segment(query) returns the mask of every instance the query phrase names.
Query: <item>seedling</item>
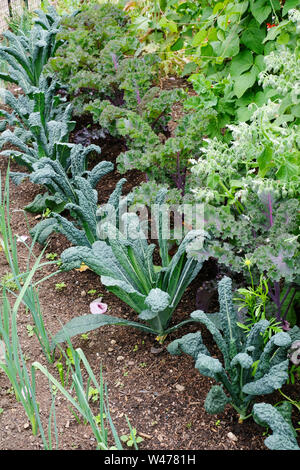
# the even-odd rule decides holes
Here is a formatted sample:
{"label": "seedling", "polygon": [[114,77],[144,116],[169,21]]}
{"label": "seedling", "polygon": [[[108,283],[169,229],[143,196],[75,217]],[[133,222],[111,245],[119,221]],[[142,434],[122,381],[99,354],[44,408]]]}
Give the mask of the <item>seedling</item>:
{"label": "seedling", "polygon": [[96,289],[92,289],[87,292],[89,295],[94,295],[98,292],[97,291]]}
{"label": "seedling", "polygon": [[29,324],[26,326],[27,332],[28,337],[32,337],[34,334],[34,327],[31,325]]}
{"label": "seedling", "polygon": [[45,209],[42,215],[43,218],[49,218],[51,214],[51,210],[48,208],[46,209]]}
{"label": "seedling", "polygon": [[81,339],[85,340],[85,341],[89,339],[89,335],[87,334],[82,334],[81,337]]}
{"label": "seedling", "polygon": [[94,402],[98,401],[99,399],[99,390],[95,388],[91,387],[89,387],[88,396],[89,401],[90,399]]}
{"label": "seedling", "polygon": [[13,291],[17,291],[18,289],[18,287],[15,281],[12,273],[6,273],[1,279],[1,284],[7,288],[9,290]]}
{"label": "seedling", "polygon": [[120,438],[122,442],[127,443],[125,444],[129,447],[131,447],[135,444],[137,444],[143,441],[145,439],[141,438],[143,437],[137,436],[137,432],[136,428],[133,428],[131,431],[130,435],[122,435]]}
{"label": "seedling", "polygon": [[55,289],[59,291],[61,291],[65,288],[67,287],[65,283],[63,282],[61,283],[56,283],[55,285]]}
{"label": "seedling", "polygon": [[290,368],[289,370],[289,374],[288,383],[295,384],[297,378],[300,378],[300,365],[297,365],[293,364]]}
{"label": "seedling", "polygon": [[66,350],[66,351],[68,358],[67,362],[68,366],[70,364],[74,365],[75,364],[72,351],[71,348],[68,347]]}
{"label": "seedling", "polygon": [[54,261],[57,257],[58,256],[57,253],[49,253],[47,254],[46,255],[46,259],[48,259],[52,261]]}
{"label": "seedling", "polygon": [[[101,423],[101,415],[99,414],[95,416],[94,417],[95,423],[98,425],[102,424]],[[102,418],[105,419],[106,419],[106,415],[104,414],[102,414]]]}

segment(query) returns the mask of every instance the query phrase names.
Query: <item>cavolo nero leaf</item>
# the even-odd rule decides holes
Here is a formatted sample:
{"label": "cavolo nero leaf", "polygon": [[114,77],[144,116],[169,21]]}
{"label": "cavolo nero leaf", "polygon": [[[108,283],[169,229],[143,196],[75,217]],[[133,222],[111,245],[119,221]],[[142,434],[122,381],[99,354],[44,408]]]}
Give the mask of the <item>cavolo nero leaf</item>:
{"label": "cavolo nero leaf", "polygon": [[267,437],[264,442],[267,447],[271,450],[300,450],[300,448],[295,437],[294,432],[290,425],[276,408],[270,404],[266,403],[258,403],[253,406],[252,414],[255,421],[262,426],[268,426],[273,431],[272,435]]}
{"label": "cavolo nero leaf", "polygon": [[68,339],[80,334],[83,334],[96,329],[100,327],[108,325],[112,325],[127,326],[136,328],[148,333],[154,333],[150,328],[143,324],[115,317],[102,314],[90,314],[74,318],[69,322],[53,337],[52,349],[58,344],[67,341]]}
{"label": "cavolo nero leaf", "polygon": [[[250,329],[249,335],[244,334],[237,324],[238,320],[237,313],[233,310],[231,287],[231,279],[226,277],[221,280],[218,285],[220,312],[216,315],[220,317],[218,321],[201,311],[192,312],[191,316],[194,320],[198,321],[206,326],[214,339],[220,351],[223,355],[223,365],[217,356],[213,358],[203,343],[202,335],[198,332],[184,336],[178,340],[173,341],[168,347],[168,351],[172,354],[178,355],[183,352],[191,355],[195,361],[195,366],[202,375],[213,378],[217,383],[208,394],[206,402],[207,412],[222,412],[226,404],[230,403],[240,415],[240,419],[245,419],[248,414],[248,408],[257,396],[269,394],[283,386],[287,382],[289,361],[287,357],[288,348],[291,343],[291,339],[287,333],[281,332],[276,334],[265,344],[262,334],[269,325],[269,321],[261,320]],[[252,366],[256,364],[255,370]]]}

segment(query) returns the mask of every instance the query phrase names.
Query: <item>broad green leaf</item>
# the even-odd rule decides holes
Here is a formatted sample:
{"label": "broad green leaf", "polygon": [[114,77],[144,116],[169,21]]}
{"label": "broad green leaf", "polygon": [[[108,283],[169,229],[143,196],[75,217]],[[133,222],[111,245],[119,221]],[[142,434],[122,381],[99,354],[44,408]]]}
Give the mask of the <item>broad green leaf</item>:
{"label": "broad green leaf", "polygon": [[300,118],[300,103],[291,107],[291,112],[295,117]]}
{"label": "broad green leaf", "polygon": [[216,173],[212,173],[208,176],[207,181],[207,183],[208,187],[212,189],[216,189],[220,183],[220,175]]}
{"label": "broad green leaf", "polygon": [[277,39],[277,43],[280,45],[284,45],[288,44],[290,37],[288,33],[284,32],[282,32]]}
{"label": "broad green leaf", "polygon": [[284,114],[287,109],[292,105],[292,101],[291,96],[292,95],[288,94],[281,100],[279,109],[279,113],[280,115]]}
{"label": "broad green leaf", "polygon": [[179,37],[175,42],[170,48],[172,51],[177,51],[183,49],[184,45],[184,41],[182,37]]}
{"label": "broad green leaf", "polygon": [[255,94],[254,103],[256,103],[259,107],[263,105],[267,102],[267,96],[265,92],[260,91]]}
{"label": "broad green leaf", "polygon": [[250,119],[252,114],[254,112],[247,107],[240,107],[242,108],[238,108],[237,113],[238,120],[241,122],[245,122],[249,120]]}
{"label": "broad green leaf", "polygon": [[192,42],[192,46],[195,47],[199,46],[204,40],[207,36],[207,31],[205,30],[201,30],[197,33],[196,33],[194,37]]}
{"label": "broad green leaf", "polygon": [[260,72],[264,70],[266,66],[265,62],[264,57],[263,55],[257,55],[254,60],[254,63],[257,68],[258,68],[258,72]]}
{"label": "broad green leaf", "polygon": [[213,48],[215,53],[218,58],[223,59],[228,57],[232,57],[236,56],[239,52],[240,44],[240,42],[238,34],[234,33],[230,33],[223,42],[212,42],[211,44]]}
{"label": "broad green leaf", "polygon": [[213,11],[213,13],[214,15],[218,13],[218,11],[222,10],[224,8],[224,4],[223,2],[219,2],[214,6]]}
{"label": "broad green leaf", "polygon": [[263,178],[264,178],[267,172],[272,165],[272,160],[273,156],[272,149],[269,147],[265,147],[265,148],[261,154],[257,159],[258,164],[259,168],[259,176]]}
{"label": "broad green leaf", "polygon": [[280,166],[276,174],[276,177],[280,180],[290,181],[293,180],[297,179],[297,175],[299,175],[299,166],[295,161],[286,159],[284,163]]}
{"label": "broad green leaf", "polygon": [[257,67],[253,66],[250,71],[243,74],[236,78],[234,85],[234,92],[239,99],[246,91],[248,89],[252,87],[256,81],[257,71]]}
{"label": "broad green leaf", "polygon": [[241,37],[241,43],[243,44],[249,49],[254,52],[258,54],[263,54],[264,50],[263,46],[263,42],[265,37],[265,32],[257,27],[253,26],[249,26],[243,33]]}
{"label": "broad green leaf", "polygon": [[110,325],[130,326],[141,330],[149,333],[153,333],[152,329],[142,324],[135,322],[119,318],[101,314],[91,314],[73,318],[72,320],[65,324],[63,328],[55,335],[53,339],[52,348],[55,348],[55,345],[67,341],[68,339],[80,334],[83,334],[96,329],[103,326]]}
{"label": "broad green leaf", "polygon": [[230,74],[234,77],[241,75],[242,73],[246,71],[252,66],[253,62],[253,56],[252,52],[248,50],[244,50],[234,57],[231,63],[230,68]]}
{"label": "broad green leaf", "polygon": [[295,9],[293,8],[299,7],[299,0],[286,0],[283,7],[282,12],[283,17],[290,9]]}
{"label": "broad green leaf", "polygon": [[64,201],[57,195],[51,195],[48,193],[44,193],[46,194],[38,194],[32,202],[25,207],[25,210],[32,213],[41,213],[47,208],[51,209],[53,211],[60,213],[64,208],[66,204],[66,201]]}
{"label": "broad green leaf", "polygon": [[251,0],[250,4],[250,8],[251,12],[256,20],[257,20],[259,24],[263,23],[268,17],[270,14],[272,10],[270,3],[268,0]]}

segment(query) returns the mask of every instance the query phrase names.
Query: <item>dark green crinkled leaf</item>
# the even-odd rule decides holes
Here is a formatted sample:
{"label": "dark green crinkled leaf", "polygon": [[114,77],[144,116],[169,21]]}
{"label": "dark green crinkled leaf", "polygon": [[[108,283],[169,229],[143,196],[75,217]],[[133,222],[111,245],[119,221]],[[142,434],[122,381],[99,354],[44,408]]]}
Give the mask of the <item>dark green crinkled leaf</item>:
{"label": "dark green crinkled leaf", "polygon": [[230,398],[226,395],[222,387],[218,385],[214,385],[210,390],[207,395],[204,403],[204,407],[207,413],[212,414],[216,414],[223,413],[226,405],[231,402]]}
{"label": "dark green crinkled leaf", "polygon": [[58,344],[67,341],[68,339],[80,334],[83,334],[96,329],[103,326],[108,325],[116,325],[133,327],[152,334],[152,330],[148,327],[142,324],[135,322],[102,314],[90,314],[74,318],[69,322],[65,324],[63,328],[54,336],[53,341],[53,348]]}
{"label": "dark green crinkled leaf", "polygon": [[258,403],[253,406],[252,414],[255,421],[260,425],[267,426],[273,430],[273,434],[265,439],[265,445],[271,450],[300,450],[300,449],[295,438],[294,433],[289,424],[278,410],[270,404],[264,403]]}

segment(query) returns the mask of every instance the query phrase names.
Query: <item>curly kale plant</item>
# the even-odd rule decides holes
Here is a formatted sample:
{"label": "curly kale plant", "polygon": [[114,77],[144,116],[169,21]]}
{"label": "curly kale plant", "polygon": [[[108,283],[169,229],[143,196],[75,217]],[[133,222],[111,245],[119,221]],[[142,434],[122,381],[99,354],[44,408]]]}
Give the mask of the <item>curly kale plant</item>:
{"label": "curly kale plant", "polygon": [[[107,315],[87,315],[75,318],[65,325],[62,330],[55,335],[54,343],[64,342],[69,337],[86,332],[105,325],[112,324],[130,326],[157,335],[162,338],[168,333],[193,320],[189,319],[174,326],[170,325],[173,313],[186,289],[202,268],[202,264],[186,256],[186,247],[193,241],[206,238],[202,231],[192,231],[188,233],[179,246],[175,255],[171,257],[168,251],[168,240],[164,236],[162,204],[165,196],[165,190],[158,195],[157,202],[158,206],[155,216],[161,260],[161,266],[154,265],[153,256],[155,245],[147,243],[142,224],[135,213],[124,213],[122,217],[123,228],[119,230],[111,223],[110,219],[104,218],[97,233],[103,238],[95,242],[90,246],[74,246],[64,251],[61,256],[63,264],[61,269],[68,270],[79,267],[83,263],[101,277],[101,281],[104,286],[131,307],[138,315],[140,322],[136,322]],[[73,231],[74,236],[80,236],[79,232]]]}
{"label": "curly kale plant", "polygon": [[[97,226],[105,221],[112,220],[118,229],[119,214],[130,200],[130,195],[126,198],[122,197],[122,189],[126,180],[122,179],[117,183],[115,189],[110,196],[106,204],[98,204],[98,194],[94,187],[96,182],[103,176],[110,171],[112,164],[104,161],[100,163],[90,172],[79,173],[72,178],[71,187],[67,182],[66,187],[69,192],[69,203],[63,202],[63,210],[68,211],[72,217],[71,219],[63,216],[55,205],[56,197],[54,200],[47,196],[41,196],[42,203],[46,202],[51,210],[51,217],[45,219],[38,223],[30,232],[37,242],[43,245],[54,231],[62,234],[75,246],[85,246],[91,248],[94,243],[99,240],[97,233]],[[110,218],[113,207],[113,219]],[[59,174],[56,172],[56,178],[59,179]]]}
{"label": "curly kale plant", "polygon": [[205,325],[213,337],[223,357],[223,363],[218,359],[212,356],[203,342],[200,332],[189,334],[171,343],[168,347],[168,351],[172,354],[178,355],[183,352],[192,356],[195,360],[195,366],[202,375],[210,377],[218,383],[211,388],[206,398],[204,406],[207,412],[214,414],[222,413],[229,402],[239,414],[240,420],[244,420],[249,415],[249,408],[257,396],[268,394],[281,387],[288,380],[288,368],[289,362],[287,355],[291,342],[290,336],[284,332],[277,333],[265,344],[262,334],[269,325],[268,320],[261,320],[251,328],[250,333],[246,336],[237,325],[237,318],[232,299],[232,280],[226,276],[219,283],[218,289],[220,310],[217,314],[206,314],[201,311],[196,311],[191,314],[192,319]]}
{"label": "curly kale plant", "polygon": [[[63,46],[58,49],[56,56],[49,61],[47,71],[56,75],[61,84],[67,87],[73,101],[75,112],[81,114],[83,109],[83,105],[96,98],[109,99],[118,105],[123,103],[124,92],[132,96],[143,92],[137,88],[144,82],[139,79],[144,75],[142,70],[147,64],[142,61],[138,61],[132,57],[139,47],[139,42],[136,37],[129,35],[127,30],[128,16],[116,5],[112,5],[108,3],[91,7],[64,18],[59,36],[64,42]],[[126,67],[124,63],[131,64],[131,70]],[[120,87],[120,82],[124,82],[122,90]],[[149,76],[148,68],[144,77]],[[135,84],[133,79],[140,83]]]}
{"label": "curly kale plant", "polygon": [[93,113],[94,120],[98,121],[102,128],[112,136],[125,138],[127,150],[117,157],[118,169],[122,174],[131,169],[137,169],[146,173],[148,179],[178,189],[183,197],[190,182],[190,159],[192,154],[196,158],[200,152],[200,145],[199,140],[205,135],[207,127],[211,121],[215,119],[215,111],[207,112],[204,117],[202,111],[184,114],[172,134],[168,126],[171,116],[172,106],[184,96],[183,90],[179,89],[160,91],[155,86],[147,92],[135,111],[113,105],[106,101],[99,101],[87,106],[87,110]]}
{"label": "curly kale plant", "polygon": [[298,238],[299,216],[299,202],[297,198],[277,197],[271,189],[267,192],[247,191],[247,197],[240,199],[243,206],[243,212],[239,214],[232,206],[225,206],[215,207],[211,205],[205,205],[205,229],[211,234],[213,241],[208,241],[205,252],[194,250],[191,254],[201,261],[211,258],[217,258],[219,263],[225,265],[233,271],[244,274],[249,279],[249,265],[255,282],[258,282],[262,274],[268,279],[269,285],[268,293],[273,303],[271,314],[276,316],[277,321],[285,322],[299,286],[299,259],[300,247]]}

